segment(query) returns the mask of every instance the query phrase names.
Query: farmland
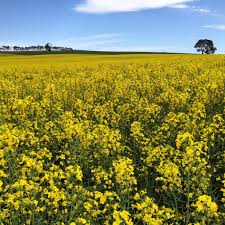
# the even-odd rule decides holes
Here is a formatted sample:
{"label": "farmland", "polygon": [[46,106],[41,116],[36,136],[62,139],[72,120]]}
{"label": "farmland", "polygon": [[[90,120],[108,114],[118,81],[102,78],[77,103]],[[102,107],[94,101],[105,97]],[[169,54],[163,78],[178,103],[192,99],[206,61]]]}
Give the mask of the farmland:
{"label": "farmland", "polygon": [[36,225],[40,224],[76,225],[85,224],[108,225],[131,224],[162,225],[178,224],[185,225],[224,224],[225,213],[225,58],[221,55],[208,56],[194,55],[169,55],[165,54],[153,55],[142,54],[120,55],[40,55],[33,56],[11,55],[0,55],[0,224],[28,224]]}

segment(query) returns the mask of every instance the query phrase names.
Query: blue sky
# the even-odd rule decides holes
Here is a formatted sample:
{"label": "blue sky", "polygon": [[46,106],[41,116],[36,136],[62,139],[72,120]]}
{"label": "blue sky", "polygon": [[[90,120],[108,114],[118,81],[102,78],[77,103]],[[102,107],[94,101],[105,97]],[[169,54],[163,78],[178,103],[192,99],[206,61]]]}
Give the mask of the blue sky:
{"label": "blue sky", "polygon": [[182,52],[195,52],[193,46],[198,39],[207,38],[213,40],[220,53],[225,53],[225,0],[0,0],[0,45],[29,45],[44,44],[48,41],[54,45],[72,47],[78,49],[120,51],[159,51]]}

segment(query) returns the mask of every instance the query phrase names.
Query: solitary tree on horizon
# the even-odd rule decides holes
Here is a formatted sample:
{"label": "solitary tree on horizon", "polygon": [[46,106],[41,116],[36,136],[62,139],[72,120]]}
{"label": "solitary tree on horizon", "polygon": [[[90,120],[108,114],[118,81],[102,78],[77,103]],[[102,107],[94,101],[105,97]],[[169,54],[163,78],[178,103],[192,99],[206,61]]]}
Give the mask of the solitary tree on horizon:
{"label": "solitary tree on horizon", "polygon": [[214,45],[213,41],[211,40],[205,39],[201,39],[195,44],[194,48],[196,48],[197,52],[201,52],[203,54],[214,54],[217,49]]}

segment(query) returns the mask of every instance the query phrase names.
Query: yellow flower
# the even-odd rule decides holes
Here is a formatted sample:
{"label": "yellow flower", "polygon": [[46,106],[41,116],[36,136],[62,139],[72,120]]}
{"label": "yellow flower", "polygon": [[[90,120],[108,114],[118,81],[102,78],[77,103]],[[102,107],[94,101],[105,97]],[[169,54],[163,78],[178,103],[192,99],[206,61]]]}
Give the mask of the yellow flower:
{"label": "yellow flower", "polygon": [[92,207],[92,206],[89,202],[85,202],[84,204],[84,208],[89,212],[91,211]]}
{"label": "yellow flower", "polygon": [[212,200],[211,196],[203,195],[201,196],[199,196],[197,202],[192,205],[196,207],[197,212],[205,214],[211,217],[216,217],[218,216],[217,211],[218,211],[218,207],[216,203],[212,201]]}
{"label": "yellow flower", "polygon": [[137,184],[137,181],[134,175],[134,169],[132,160],[128,158],[121,158],[121,159],[114,161],[113,164],[115,172],[116,182],[124,188],[126,189],[124,190],[130,189],[132,185],[133,186]]}

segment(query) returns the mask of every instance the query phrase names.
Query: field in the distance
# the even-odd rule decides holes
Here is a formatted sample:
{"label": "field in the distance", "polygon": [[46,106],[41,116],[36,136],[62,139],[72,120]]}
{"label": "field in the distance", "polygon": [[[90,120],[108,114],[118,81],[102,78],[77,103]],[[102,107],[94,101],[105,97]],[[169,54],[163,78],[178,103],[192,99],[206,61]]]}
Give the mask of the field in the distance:
{"label": "field in the distance", "polygon": [[152,55],[148,54],[112,55],[79,55],[62,54],[30,56],[14,55],[0,55],[0,224],[36,224],[70,224],[117,225],[121,224],[152,225],[189,225],[224,224],[225,214],[225,57],[221,55],[208,56],[196,55]]}
{"label": "field in the distance", "polygon": [[[0,67],[5,66],[17,66],[15,65],[22,66],[20,65],[30,66],[28,65],[39,66],[50,65],[54,66],[59,65],[66,65],[83,64],[88,65],[86,64],[107,63],[117,63],[130,62],[128,61],[134,62],[141,61],[156,60],[166,58],[164,59],[170,58],[170,55],[164,54],[114,54],[94,54],[53,54],[47,55],[49,54],[37,55],[29,55],[23,54],[25,55],[9,54],[0,54]],[[181,55],[173,55],[178,57]]]}

